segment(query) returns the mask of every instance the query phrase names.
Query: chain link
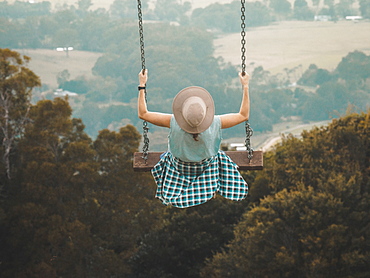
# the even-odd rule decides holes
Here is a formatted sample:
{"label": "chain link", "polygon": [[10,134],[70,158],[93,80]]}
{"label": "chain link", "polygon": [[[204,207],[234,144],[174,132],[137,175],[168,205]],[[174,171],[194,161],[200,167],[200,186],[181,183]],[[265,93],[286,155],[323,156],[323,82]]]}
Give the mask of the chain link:
{"label": "chain link", "polygon": [[[245,18],[246,20],[245,13],[245,0],[241,0],[241,58],[242,74],[244,75],[246,71],[246,30],[245,32],[246,27]],[[245,125],[246,134],[245,145],[246,149],[248,153],[248,159],[251,160],[253,156],[253,148],[251,147],[251,143],[250,141],[253,134],[253,130],[250,125],[248,120],[247,122],[246,120]]]}
{"label": "chain link", "polygon": [[246,33],[245,28],[246,30],[245,17],[245,0],[241,0],[241,47],[241,58],[242,64],[241,62],[242,68],[242,70],[243,76],[246,71],[246,41],[245,36],[246,38]]}
{"label": "chain link", "polygon": [[246,134],[245,145],[246,149],[248,153],[248,159],[251,160],[253,156],[253,151],[254,151],[252,147],[251,146],[251,141],[250,141],[253,134],[253,130],[250,126],[249,122],[247,121],[246,120],[245,125]]}
{"label": "chain link", "polygon": [[[142,69],[144,73],[145,67],[145,59],[144,38],[143,24],[142,15],[142,9],[141,0],[138,0],[137,2],[139,25],[140,44],[141,56]],[[149,146],[149,142],[148,133],[149,129],[147,121],[143,121],[143,139],[144,143],[143,148],[143,155],[142,157],[145,161],[146,162],[148,158]],[[147,102],[147,92],[145,88],[145,102]]]}

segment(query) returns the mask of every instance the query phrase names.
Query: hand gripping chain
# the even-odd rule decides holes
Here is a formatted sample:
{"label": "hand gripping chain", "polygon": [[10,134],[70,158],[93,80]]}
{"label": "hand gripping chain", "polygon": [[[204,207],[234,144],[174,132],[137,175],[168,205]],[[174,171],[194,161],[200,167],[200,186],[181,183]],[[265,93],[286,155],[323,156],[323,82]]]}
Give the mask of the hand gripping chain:
{"label": "hand gripping chain", "polygon": [[[246,29],[245,18],[245,0],[241,0],[241,56],[242,74],[245,75],[246,69],[246,41],[245,36],[246,38],[246,34],[245,27]],[[246,136],[245,145],[246,149],[248,152],[248,159],[251,160],[253,156],[253,150],[251,147],[250,139],[253,134],[253,130],[250,126],[249,122],[247,121],[245,122]]]}

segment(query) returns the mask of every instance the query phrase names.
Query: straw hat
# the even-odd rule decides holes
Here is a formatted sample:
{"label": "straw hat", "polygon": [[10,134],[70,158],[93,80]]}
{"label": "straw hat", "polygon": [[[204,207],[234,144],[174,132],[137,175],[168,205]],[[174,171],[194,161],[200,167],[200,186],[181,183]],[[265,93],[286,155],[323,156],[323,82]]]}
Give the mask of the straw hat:
{"label": "straw hat", "polygon": [[185,131],[192,134],[196,134],[200,133],[204,131],[212,124],[214,116],[214,102],[211,96],[208,91],[203,88],[195,86],[191,86],[184,89],[179,92],[176,96],[173,101],[172,108],[175,119],[179,126]]}

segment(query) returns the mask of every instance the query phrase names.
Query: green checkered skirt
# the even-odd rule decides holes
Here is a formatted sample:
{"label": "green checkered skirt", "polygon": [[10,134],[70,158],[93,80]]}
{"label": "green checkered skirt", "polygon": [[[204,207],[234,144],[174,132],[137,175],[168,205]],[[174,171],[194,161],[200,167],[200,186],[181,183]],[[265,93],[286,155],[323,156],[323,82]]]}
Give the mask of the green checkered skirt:
{"label": "green checkered skirt", "polygon": [[248,186],[239,172],[238,167],[223,151],[219,151],[215,156],[200,162],[184,162],[172,156],[170,152],[165,153],[152,170],[152,174],[157,184],[156,198],[160,199],[163,204],[181,208],[185,208],[202,204],[213,198],[217,193],[230,200],[239,201],[243,200],[248,195]]}

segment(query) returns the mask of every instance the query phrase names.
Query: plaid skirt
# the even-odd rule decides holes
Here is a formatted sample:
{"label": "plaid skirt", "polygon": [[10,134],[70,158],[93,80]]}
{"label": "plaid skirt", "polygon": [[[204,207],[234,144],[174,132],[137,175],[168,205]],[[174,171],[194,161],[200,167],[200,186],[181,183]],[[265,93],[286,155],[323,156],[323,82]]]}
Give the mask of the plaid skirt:
{"label": "plaid skirt", "polygon": [[215,156],[200,162],[184,162],[172,156],[170,152],[165,153],[151,171],[157,185],[156,197],[164,204],[180,208],[185,208],[202,204],[213,198],[217,193],[230,200],[239,201],[243,200],[248,195],[248,186],[239,172],[238,167],[223,151],[219,151]]}

